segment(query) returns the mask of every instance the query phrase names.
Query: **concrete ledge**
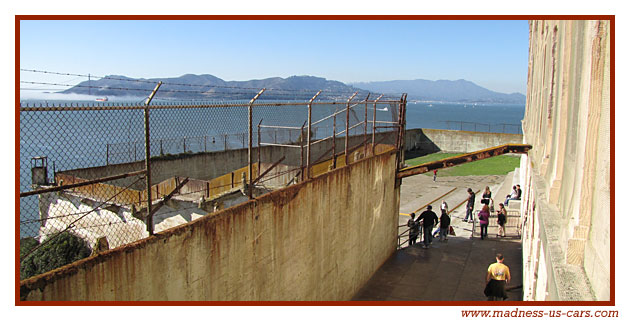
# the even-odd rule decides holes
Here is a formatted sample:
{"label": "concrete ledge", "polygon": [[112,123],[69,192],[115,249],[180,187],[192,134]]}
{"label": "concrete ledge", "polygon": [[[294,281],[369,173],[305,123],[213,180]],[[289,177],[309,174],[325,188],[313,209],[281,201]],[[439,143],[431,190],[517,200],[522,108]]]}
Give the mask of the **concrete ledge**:
{"label": "concrete ledge", "polygon": [[519,210],[520,212],[521,206],[521,200],[510,200],[508,204],[507,210]]}

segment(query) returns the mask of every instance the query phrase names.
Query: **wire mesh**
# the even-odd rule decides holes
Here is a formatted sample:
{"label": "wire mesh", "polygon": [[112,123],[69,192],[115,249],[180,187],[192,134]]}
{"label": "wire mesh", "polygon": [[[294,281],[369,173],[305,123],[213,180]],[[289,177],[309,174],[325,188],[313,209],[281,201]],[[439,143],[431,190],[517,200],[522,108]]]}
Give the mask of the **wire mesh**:
{"label": "wire mesh", "polygon": [[[20,105],[20,237],[22,241],[33,240],[38,245],[21,255],[22,261],[59,235],[68,232],[85,241],[91,252],[117,247],[148,236],[147,219],[147,176],[142,171],[146,169],[146,143],[148,138],[151,169],[151,195],[155,232],[186,222],[247,198],[245,188],[252,179],[259,194],[305,179],[307,163],[325,170],[346,164],[344,152],[354,156],[359,149],[366,152],[373,143],[395,145],[398,133],[400,101],[390,99],[375,102],[375,97],[354,97],[349,101],[350,94],[322,93],[311,106],[311,155],[308,161],[308,140],[309,101],[313,96],[313,92],[292,92],[289,100],[277,100],[284,93],[276,91],[270,100],[217,102],[213,101],[178,101],[158,98],[147,108],[140,102],[97,103],[86,101],[65,102],[61,101]],[[252,151],[252,178],[248,172],[250,135]],[[149,120],[148,137],[145,129],[145,120]],[[171,92],[182,88],[170,86]],[[250,102],[252,114],[250,134]],[[226,195],[233,198],[226,202]]]}

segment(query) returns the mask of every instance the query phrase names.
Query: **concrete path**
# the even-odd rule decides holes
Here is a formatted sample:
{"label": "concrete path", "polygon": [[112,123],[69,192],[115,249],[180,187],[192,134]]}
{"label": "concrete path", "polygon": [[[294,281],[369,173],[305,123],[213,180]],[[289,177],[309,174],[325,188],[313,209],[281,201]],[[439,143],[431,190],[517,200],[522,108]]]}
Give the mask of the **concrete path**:
{"label": "concrete path", "polygon": [[[503,253],[512,275],[512,281],[507,288],[518,287],[508,292],[509,300],[522,300],[522,252],[520,238],[514,234],[504,238],[496,238],[496,229],[488,229],[489,238],[481,241],[478,237],[470,238],[472,224],[461,221],[465,215],[465,210],[462,206],[451,213],[452,220],[457,236],[451,237],[444,243],[434,240],[430,248],[424,249],[419,238],[419,243],[409,247],[404,247],[393,254],[355,296],[352,300],[399,301],[485,301],[484,290],[486,272],[489,264],[494,263],[496,253]],[[506,184],[511,188],[513,174],[505,176],[438,177],[436,182],[432,182],[432,176],[418,175],[404,179],[401,191],[401,212],[399,224],[404,226],[409,218],[408,214],[456,187],[457,189],[445,198],[451,209],[467,198],[466,190],[469,186],[475,191],[490,187],[497,206],[505,197]],[[438,214],[441,200],[432,204]],[[479,208],[480,192],[477,196],[475,210]],[[408,227],[399,227],[400,233],[404,232]]]}
{"label": "concrete path", "polygon": [[[509,266],[512,277],[512,281],[507,288],[522,285],[522,265],[520,239],[501,239],[491,238],[484,240],[455,237],[443,243],[435,240],[429,249],[425,249],[419,244],[400,250],[390,257],[361,290],[354,296],[353,300],[388,301],[485,301],[484,291],[486,271],[489,265],[495,262],[494,255],[498,252],[503,253],[505,257],[504,263]],[[522,301],[522,290],[520,287],[508,292],[509,300]]]}

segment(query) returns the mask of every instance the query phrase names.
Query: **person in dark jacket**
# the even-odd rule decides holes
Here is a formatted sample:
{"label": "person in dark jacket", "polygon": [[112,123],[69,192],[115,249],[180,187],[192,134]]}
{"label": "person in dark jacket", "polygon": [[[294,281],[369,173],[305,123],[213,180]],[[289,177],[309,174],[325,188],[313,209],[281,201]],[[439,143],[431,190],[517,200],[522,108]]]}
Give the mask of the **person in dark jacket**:
{"label": "person in dark jacket", "polygon": [[428,205],[426,210],[420,214],[417,220],[418,222],[422,221],[423,226],[424,240],[423,248],[427,248],[432,241],[432,235],[431,233],[434,225],[438,224],[438,218],[436,214],[432,210],[432,206]]}
{"label": "person in dark jacket", "polygon": [[468,219],[470,216],[470,223],[474,220],[473,214],[475,199],[475,194],[471,188],[468,188],[468,194],[469,194],[466,207],[466,215],[464,221],[467,222],[469,221]]}

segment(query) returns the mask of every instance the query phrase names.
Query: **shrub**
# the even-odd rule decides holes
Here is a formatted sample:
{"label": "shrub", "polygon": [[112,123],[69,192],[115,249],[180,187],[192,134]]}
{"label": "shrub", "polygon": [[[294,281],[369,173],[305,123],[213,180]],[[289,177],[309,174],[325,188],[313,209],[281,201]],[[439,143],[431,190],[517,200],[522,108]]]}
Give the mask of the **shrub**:
{"label": "shrub", "polygon": [[[21,279],[25,279],[54,269],[89,256],[91,252],[90,248],[84,240],[68,232],[64,232],[59,235],[36,250],[22,261],[21,260],[20,275]],[[40,243],[32,238],[25,238],[20,240],[20,256],[21,258],[28,253],[34,247]]]}

